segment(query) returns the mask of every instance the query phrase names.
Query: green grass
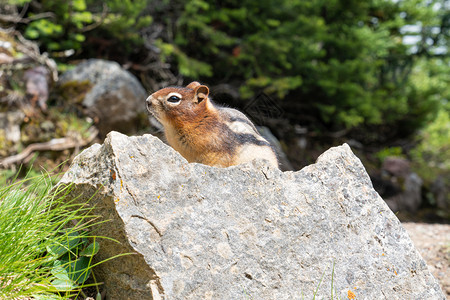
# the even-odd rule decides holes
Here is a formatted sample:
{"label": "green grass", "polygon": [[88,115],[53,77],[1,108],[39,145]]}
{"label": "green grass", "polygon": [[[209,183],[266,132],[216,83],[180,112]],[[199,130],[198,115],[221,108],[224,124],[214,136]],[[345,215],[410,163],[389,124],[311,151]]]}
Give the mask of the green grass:
{"label": "green grass", "polygon": [[54,183],[49,175],[42,175],[0,187],[0,299],[18,299],[28,297],[33,297],[39,299],[67,299],[76,295],[81,292],[86,280],[92,272],[92,257],[98,252],[98,245],[95,241],[95,237],[89,236],[88,230],[99,222],[91,213],[93,209],[67,199],[71,188],[67,187],[54,188]]}
{"label": "green grass", "polygon": [[[331,278],[331,289],[330,294],[331,292],[331,297],[330,299],[332,300],[337,299],[335,300],[340,300],[340,298],[337,294],[335,290],[334,283],[334,276],[335,262],[333,261],[332,271]],[[312,300],[315,300],[319,289],[323,282],[323,281],[325,274],[326,271],[324,271],[319,282],[319,283],[316,288],[312,297]],[[301,298],[302,300],[304,299],[303,290],[301,293],[302,298]]]}

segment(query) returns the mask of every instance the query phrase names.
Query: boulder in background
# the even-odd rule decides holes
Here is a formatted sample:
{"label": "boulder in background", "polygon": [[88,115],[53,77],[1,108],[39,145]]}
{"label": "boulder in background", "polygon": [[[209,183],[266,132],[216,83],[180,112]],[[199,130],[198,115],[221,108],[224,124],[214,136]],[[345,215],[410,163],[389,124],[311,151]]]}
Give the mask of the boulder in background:
{"label": "boulder in background", "polygon": [[64,73],[61,77],[59,83],[60,90],[75,90],[74,96],[82,95],[81,99],[77,99],[74,101],[80,101],[85,110],[85,114],[93,118],[96,122],[101,135],[105,136],[109,132],[113,130],[125,133],[134,133],[139,129],[141,120],[146,118],[145,100],[148,96],[145,90],[135,76],[121,67],[118,63],[99,59],[90,59],[78,65],[73,69]]}

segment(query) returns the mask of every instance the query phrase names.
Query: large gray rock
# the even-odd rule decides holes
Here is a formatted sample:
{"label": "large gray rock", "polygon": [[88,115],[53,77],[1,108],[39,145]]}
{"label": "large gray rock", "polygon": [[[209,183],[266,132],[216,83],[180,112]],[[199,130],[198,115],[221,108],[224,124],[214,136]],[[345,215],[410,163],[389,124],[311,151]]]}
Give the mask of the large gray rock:
{"label": "large gray rock", "polygon": [[74,195],[82,194],[81,200],[91,197],[95,191],[100,190],[91,201],[102,216],[110,221],[102,225],[99,233],[116,238],[120,244],[105,240],[101,246],[100,260],[125,251],[137,253],[102,263],[99,272],[110,299],[311,299],[316,292],[316,299],[331,299],[337,295],[342,299],[389,299],[444,299],[443,293],[396,217],[374,190],[363,166],[347,145],[330,149],[318,158],[316,163],[296,172],[281,172],[260,161],[228,168],[216,168],[194,163],[190,164],[172,149],[153,136],[129,137],[111,131],[103,145],[93,145],[79,155],[61,181],[62,184],[74,183]]}
{"label": "large gray rock", "polygon": [[78,65],[73,69],[64,73],[61,77],[59,82],[59,86],[63,91],[73,89],[85,94],[81,101],[86,113],[97,121],[96,125],[99,129],[102,135],[106,135],[109,131],[114,130],[126,133],[136,132],[139,126],[142,115],[146,115],[145,100],[148,95],[145,90],[134,75],[122,68],[118,63],[99,59],[90,59]]}

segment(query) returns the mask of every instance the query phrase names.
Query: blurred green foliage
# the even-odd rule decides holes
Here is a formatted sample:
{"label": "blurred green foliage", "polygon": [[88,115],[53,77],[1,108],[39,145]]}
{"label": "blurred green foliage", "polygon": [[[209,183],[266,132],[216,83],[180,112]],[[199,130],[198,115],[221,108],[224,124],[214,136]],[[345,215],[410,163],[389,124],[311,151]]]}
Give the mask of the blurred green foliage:
{"label": "blurred green foliage", "polygon": [[404,158],[405,156],[401,147],[387,147],[389,148],[384,148],[376,153],[376,156],[380,163],[384,163],[382,162],[388,157],[400,157]]}
{"label": "blurred green foliage", "polygon": [[33,0],[6,0],[7,5],[8,4],[15,5],[23,5],[32,1]]}
{"label": "blurred green foliage", "polygon": [[[86,4],[85,0],[75,0],[71,1],[40,1],[40,10],[54,13],[53,17],[46,19],[38,19],[29,23],[25,31],[25,37],[34,40],[38,40],[43,48],[48,51],[58,51],[72,49],[76,50],[80,49],[82,44],[85,40],[85,36],[83,33],[83,28],[94,21],[93,14],[86,10]],[[30,17],[36,14],[32,10]]]}
{"label": "blurred green foliage", "polygon": [[432,119],[449,98],[450,92],[449,75],[450,63],[447,45],[450,33],[449,0],[371,0],[365,1],[345,0],[262,0],[223,0],[101,0],[8,0],[19,5],[30,4],[25,17],[32,18],[45,12],[52,12],[52,17],[34,19],[22,27],[26,37],[38,40],[43,50],[53,52],[72,49],[77,51],[77,58],[94,56],[118,60],[122,63],[132,62],[133,66],[162,61],[176,76],[180,75],[187,80],[199,80],[210,84],[227,83],[240,92],[243,107],[255,95],[264,92],[277,101],[284,112],[283,118],[293,125],[305,126],[317,132],[346,131],[364,144],[385,142],[410,137]]}
{"label": "blurred green foliage", "polygon": [[[436,31],[447,30],[440,35],[448,34],[448,17],[436,5],[448,5],[447,1],[424,1],[420,0],[400,1],[289,1],[231,1],[195,0],[185,3],[172,33],[174,46],[182,50],[181,54],[201,63],[201,67],[185,70],[186,62],[180,63],[180,54],[172,52],[178,59],[181,74],[213,82],[232,81],[242,82],[240,89],[242,97],[251,97],[261,90],[270,95],[283,100],[282,105],[285,109],[285,115],[292,123],[302,123],[301,116],[314,116],[316,121],[322,122],[328,130],[350,129],[362,126],[380,126],[398,128],[397,135],[409,135],[419,128],[437,111],[442,95],[441,76],[449,73],[448,58],[445,62],[433,56],[436,47],[444,43],[430,43],[429,39],[437,37]],[[405,36],[419,38],[419,42],[408,46],[404,41]],[[428,63],[436,64],[438,59],[445,67],[440,70],[429,68]],[[413,25],[414,32],[404,31],[407,25]],[[418,82],[419,77],[427,77],[427,82]]]}
{"label": "blurred green foliage", "polygon": [[134,1],[128,0],[107,0],[103,1],[87,0],[44,0],[40,1],[28,0],[8,0],[10,4],[22,5],[32,2],[36,5],[30,5],[28,16],[32,18],[46,12],[52,15],[46,18],[38,18],[28,23],[24,30],[25,36],[29,39],[38,41],[42,49],[51,52],[69,50],[80,50],[88,35],[88,32],[94,29],[103,30],[103,34],[108,34],[115,39],[126,43],[128,49],[132,49],[134,45],[142,43],[139,34],[139,30],[150,24],[152,20],[151,16],[140,16],[141,13],[148,4],[149,0],[138,0]]}
{"label": "blurred green foliage", "polygon": [[149,26],[152,22],[152,16],[144,13],[145,9],[152,4],[150,0],[86,0],[88,9],[95,12],[97,18],[98,26],[95,31],[90,32],[90,36],[94,39],[98,37],[115,41],[122,51],[123,56],[133,52],[137,46],[142,46],[143,41],[140,31]]}
{"label": "blurred green foliage", "polygon": [[418,138],[419,144],[411,151],[411,155],[414,162],[414,168],[425,181],[429,182],[433,182],[437,176],[443,176],[446,178],[447,184],[450,184],[449,180],[450,172],[450,105],[447,103],[447,108],[440,111],[435,119],[426,126],[420,133]]}

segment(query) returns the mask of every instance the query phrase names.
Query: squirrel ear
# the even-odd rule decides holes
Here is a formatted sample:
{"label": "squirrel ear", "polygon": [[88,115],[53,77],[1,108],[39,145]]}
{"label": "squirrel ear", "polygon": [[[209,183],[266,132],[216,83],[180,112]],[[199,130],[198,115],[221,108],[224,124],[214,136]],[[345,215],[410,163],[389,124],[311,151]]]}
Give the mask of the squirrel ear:
{"label": "squirrel ear", "polygon": [[198,85],[194,90],[197,101],[199,103],[207,98],[209,94],[209,89],[207,86],[203,85]]}
{"label": "squirrel ear", "polygon": [[201,85],[199,82],[195,81],[193,82],[192,82],[186,86],[186,88],[195,89],[196,87]]}

